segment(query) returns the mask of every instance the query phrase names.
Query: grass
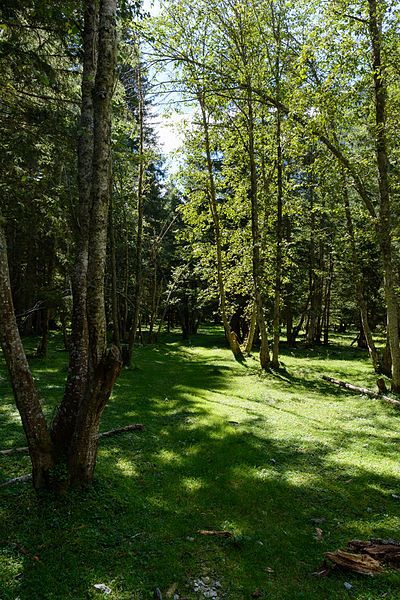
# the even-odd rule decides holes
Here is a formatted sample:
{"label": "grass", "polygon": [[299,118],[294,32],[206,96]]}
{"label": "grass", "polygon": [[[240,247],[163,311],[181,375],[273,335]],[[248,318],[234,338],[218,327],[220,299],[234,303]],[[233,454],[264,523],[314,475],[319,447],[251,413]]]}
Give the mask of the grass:
{"label": "grass", "polygon": [[[365,353],[348,347],[348,340],[338,337],[329,348],[283,351],[282,359],[286,370],[274,375],[260,373],[255,355],[242,365],[232,361],[219,329],[206,328],[187,345],[174,335],[165,338],[159,345],[137,348],[134,368],[123,371],[102,420],[103,431],[133,422],[144,422],[146,430],[101,441],[94,487],[86,492],[73,493],[66,497],[37,496],[26,483],[0,489],[0,600],[78,600],[104,597],[92,586],[102,582],[112,589],[109,599],[144,600],[152,597],[155,586],[164,592],[175,583],[181,598],[194,599],[201,597],[193,591],[193,581],[204,576],[221,581],[220,597],[235,600],[249,599],[258,587],[263,597],[276,600],[317,599],[400,599],[400,573],[392,571],[375,578],[339,572],[321,580],[312,575],[322,562],[324,552],[344,548],[351,538],[399,537],[400,520],[399,420],[399,412],[389,405],[346,392],[321,380],[323,373],[373,388],[375,378]],[[58,339],[53,338],[48,360],[31,360],[49,417],[62,393],[66,372],[66,355],[57,349]],[[10,388],[2,365],[0,384],[1,402],[0,449],[25,444]],[[26,456],[1,457],[1,481],[30,470]],[[198,535],[200,529],[225,529],[235,534],[228,539]],[[316,539],[316,526],[324,530],[321,542]],[[348,592],[344,586],[346,581],[353,586]]]}

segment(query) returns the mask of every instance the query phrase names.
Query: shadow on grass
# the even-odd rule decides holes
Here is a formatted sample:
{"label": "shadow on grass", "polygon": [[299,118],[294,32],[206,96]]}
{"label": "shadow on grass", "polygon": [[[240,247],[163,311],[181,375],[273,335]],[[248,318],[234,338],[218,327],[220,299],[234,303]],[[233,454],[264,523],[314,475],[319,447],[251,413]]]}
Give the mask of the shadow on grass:
{"label": "shadow on grass", "polygon": [[[346,598],[343,583],[350,578],[360,598],[396,597],[399,574],[388,574],[375,580],[341,574],[322,580],[311,577],[321,562],[324,552],[344,546],[351,537],[393,536],[399,524],[398,502],[392,496],[399,487],[399,479],[391,474],[375,470],[366,463],[350,465],[336,461],[336,454],[351,445],[363,444],[366,435],[356,422],[343,421],[347,428],[340,431],[307,412],[307,402],[295,404],[278,400],[271,404],[252,401],[232,392],[232,380],[245,371],[219,350],[208,332],[199,345],[184,348],[175,341],[138,350],[136,369],[124,371],[117,383],[114,396],[104,413],[103,430],[136,421],[145,423],[146,431],[109,439],[101,443],[96,484],[88,493],[76,493],[64,498],[36,497],[28,487],[4,490],[2,507],[4,576],[8,588],[3,599],[40,600],[100,597],[92,585],[103,582],[112,589],[111,599],[152,598],[151,591],[156,585],[164,591],[176,581],[181,598],[196,598],[191,581],[204,575],[221,581],[223,597],[234,600],[246,599],[259,587],[264,598],[285,599]],[[323,436],[277,436],[274,425],[277,414],[305,422]],[[315,393],[315,384],[287,374],[290,382],[268,378],[275,385]],[[347,393],[318,382],[318,390],[327,402],[335,402]],[[375,442],[385,448],[388,423],[376,423]],[[198,534],[198,530],[227,530],[234,535],[229,540]],[[243,420],[225,418],[242,401]],[[323,530],[323,541],[315,540],[315,518]],[[226,393],[228,399],[221,414],[216,409]]]}

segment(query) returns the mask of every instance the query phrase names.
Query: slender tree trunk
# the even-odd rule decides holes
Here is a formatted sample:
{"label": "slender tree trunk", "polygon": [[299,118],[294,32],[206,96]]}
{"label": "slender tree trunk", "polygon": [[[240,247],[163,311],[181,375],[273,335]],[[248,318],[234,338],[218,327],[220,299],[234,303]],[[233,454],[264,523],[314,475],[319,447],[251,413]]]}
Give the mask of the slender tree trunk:
{"label": "slender tree trunk", "polygon": [[54,464],[51,438],[47,426],[40,402],[21,341],[15,317],[8,267],[6,241],[3,229],[2,217],[0,216],[0,330],[1,344],[13,388],[15,400],[20,414],[28,445],[32,466],[33,484],[36,489],[47,487],[51,468]]}
{"label": "slender tree trunk", "polygon": [[109,228],[110,236],[110,251],[111,273],[111,282],[112,280],[111,293],[112,319],[113,323],[113,343],[120,349],[121,346],[120,341],[120,328],[118,304],[117,289],[117,277],[116,254],[115,232],[113,212],[112,192],[110,192]]}
{"label": "slender tree trunk", "polygon": [[353,278],[355,286],[356,297],[360,313],[362,326],[368,349],[375,372],[380,373],[379,356],[373,338],[369,323],[367,307],[364,298],[362,276],[359,263],[355,241],[354,229],[348,195],[347,187],[345,178],[343,173],[343,188],[344,194],[343,196],[347,227],[351,247],[353,274]]}
{"label": "slender tree trunk", "polygon": [[138,119],[139,121],[139,162],[138,185],[137,191],[138,197],[138,217],[136,243],[136,275],[133,313],[132,322],[129,334],[127,363],[130,364],[132,359],[133,349],[135,343],[139,319],[142,294],[142,257],[143,235],[144,197],[145,169],[144,144],[144,96],[142,82],[142,72],[140,64],[140,54],[138,50],[137,82],[139,109]]}
{"label": "slender tree trunk", "polygon": [[379,175],[379,187],[380,205],[378,231],[384,274],[384,286],[387,309],[387,328],[392,361],[392,390],[400,393],[400,357],[399,334],[399,308],[395,288],[396,284],[393,266],[392,251],[392,231],[387,147],[386,134],[386,88],[385,75],[381,57],[381,21],[376,0],[368,0],[369,10],[369,30],[371,42],[375,103],[375,118],[376,128],[375,132],[377,164]]}
{"label": "slender tree trunk", "polygon": [[[159,299],[161,292],[157,296],[157,276],[158,272],[157,265],[157,249],[155,247],[153,250],[154,254],[153,258],[154,260],[154,266],[152,282],[152,289],[151,310],[149,322],[149,343],[153,343],[153,334],[154,326],[157,316],[158,311]],[[155,231],[154,234],[155,237]]]}
{"label": "slender tree trunk", "polygon": [[254,122],[253,103],[250,82],[249,83],[247,97],[248,119],[248,148],[250,168],[250,178],[249,197],[251,205],[252,241],[252,265],[255,301],[257,309],[257,320],[259,328],[261,344],[260,349],[260,364],[262,369],[268,369],[270,365],[270,356],[267,331],[264,313],[264,308],[261,290],[261,274],[260,241],[257,188],[257,174],[255,157],[254,138]]}
{"label": "slender tree trunk", "polygon": [[89,340],[86,307],[88,252],[89,240],[89,222],[91,198],[93,149],[93,92],[97,63],[98,29],[98,3],[87,0],[85,4],[83,43],[83,61],[80,133],[78,144],[78,184],[79,198],[77,232],[75,261],[71,276],[71,283],[73,303],[72,314],[72,329],[69,347],[70,354],[67,381],[63,399],[55,415],[52,426],[52,437],[57,454],[66,456],[71,442],[79,406],[85,396],[88,368]]}
{"label": "slender tree trunk", "polygon": [[208,189],[209,203],[213,221],[215,238],[217,265],[217,276],[219,295],[219,303],[221,316],[223,323],[225,334],[231,350],[236,360],[243,361],[243,356],[236,334],[231,330],[227,315],[225,289],[223,277],[223,266],[221,240],[221,233],[220,222],[217,203],[210,142],[208,121],[203,92],[199,90],[198,99],[202,115],[202,120],[209,184]]}
{"label": "slender tree trunk", "polygon": [[282,274],[282,249],[283,227],[282,209],[283,207],[283,162],[282,153],[281,130],[281,118],[280,111],[277,109],[277,129],[276,133],[277,145],[277,211],[276,234],[276,261],[275,282],[274,305],[273,332],[273,350],[272,365],[275,369],[279,369],[279,351],[280,329],[280,313]]}
{"label": "slender tree trunk", "polygon": [[323,344],[328,346],[329,342],[330,313],[331,309],[331,293],[333,274],[334,263],[331,252],[329,258],[329,266],[328,275],[326,281],[324,304],[323,327]]}
{"label": "slender tree trunk", "polygon": [[255,305],[255,303],[253,306],[248,335],[245,342],[245,347],[244,351],[246,354],[250,354],[252,350],[254,340],[257,321],[257,309]]}
{"label": "slender tree trunk", "polygon": [[125,246],[124,269],[124,294],[122,307],[122,311],[123,315],[122,320],[123,321],[121,334],[124,344],[127,340],[128,330],[128,303],[129,281],[130,272],[129,267],[129,244],[128,231],[127,216],[124,208],[124,227],[126,234],[125,241],[124,239]]}
{"label": "slender tree trunk", "polygon": [[[285,307],[286,335],[287,344],[292,347],[296,344],[295,338],[293,321],[294,323],[293,306],[293,295],[294,287],[290,269],[288,280],[285,285],[284,303]],[[288,246],[291,244],[291,223],[290,216],[286,214],[284,217],[284,225],[285,241]]]}
{"label": "slender tree trunk", "polygon": [[311,227],[309,269],[309,286],[310,308],[306,330],[306,341],[308,345],[313,345],[315,337],[316,323],[317,314],[316,313],[316,299],[315,254],[315,245],[314,241],[315,235],[315,218],[313,194],[312,188],[310,191],[310,203]]}
{"label": "slender tree trunk", "polygon": [[47,357],[49,336],[49,331],[50,309],[46,306],[41,312],[41,337],[40,341],[36,350],[36,356],[39,358],[43,358]]}

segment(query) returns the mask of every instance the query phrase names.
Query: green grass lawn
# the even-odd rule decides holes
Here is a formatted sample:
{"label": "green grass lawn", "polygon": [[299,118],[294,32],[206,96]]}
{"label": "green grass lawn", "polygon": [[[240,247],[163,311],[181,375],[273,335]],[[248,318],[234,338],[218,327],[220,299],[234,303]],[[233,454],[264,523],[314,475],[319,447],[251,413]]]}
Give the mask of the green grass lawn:
{"label": "green grass lawn", "polygon": [[[323,373],[373,388],[375,377],[365,353],[347,346],[338,337],[329,348],[283,351],[282,360],[287,370],[275,375],[260,373],[256,355],[239,365],[231,357],[219,329],[206,328],[187,345],[174,336],[165,337],[159,345],[137,348],[134,368],[122,372],[102,421],[102,431],[136,422],[144,423],[147,429],[103,440],[100,445],[94,488],[64,497],[38,497],[27,483],[0,488],[0,600],[49,600],[102,598],[129,600],[150,599],[156,586],[165,594],[175,584],[181,600],[201,598],[194,590],[194,580],[205,577],[221,582],[219,597],[234,600],[250,598],[258,587],[263,599],[400,599],[400,573],[392,571],[374,578],[337,572],[323,579],[312,575],[322,562],[324,552],[344,548],[351,538],[400,537],[399,411],[389,405],[341,390],[321,380]],[[63,393],[67,355],[59,350],[60,340],[53,338],[48,359],[30,361],[49,416]],[[3,365],[0,372],[0,449],[24,444],[24,438]],[[29,471],[29,459],[24,456],[0,457],[0,482]],[[231,531],[235,536],[228,539],[198,535],[198,529]],[[113,591],[107,597],[92,586],[104,582]],[[323,530],[322,540],[316,540],[316,526]],[[347,591],[345,581],[354,587]]]}

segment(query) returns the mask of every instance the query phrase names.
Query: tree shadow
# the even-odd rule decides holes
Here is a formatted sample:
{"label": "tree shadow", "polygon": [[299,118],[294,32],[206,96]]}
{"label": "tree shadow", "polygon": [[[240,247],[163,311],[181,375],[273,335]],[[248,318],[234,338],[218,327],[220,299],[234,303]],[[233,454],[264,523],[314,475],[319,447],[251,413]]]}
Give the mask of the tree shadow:
{"label": "tree shadow", "polygon": [[[111,599],[150,598],[154,586],[164,591],[176,582],[181,598],[197,599],[192,580],[202,576],[220,581],[224,599],[243,600],[259,588],[263,598],[286,599],[345,598],[344,581],[352,581],[359,598],[396,597],[400,576],[393,572],[373,580],[339,573],[323,580],[311,576],[321,563],[324,552],[342,547],[352,538],[393,537],[400,524],[398,500],[392,497],[399,488],[400,478],[358,460],[354,465],[339,461],[341,451],[373,441],[378,451],[393,456],[397,426],[377,421],[375,433],[360,430],[360,421],[350,422],[343,413],[343,430],[337,431],[333,425],[307,413],[310,394],[322,393],[327,402],[345,401],[346,393],[319,381],[317,385],[287,373],[288,381],[270,379],[278,391],[292,386],[305,399],[289,406],[279,396],[272,402],[232,394],[231,380],[248,372],[218,350],[205,356],[200,348],[214,349],[211,335],[206,339],[210,346],[183,347],[175,342],[144,348],[137,358],[139,369],[123,371],[101,425],[104,430],[134,422],[143,422],[146,430],[105,440],[100,446],[96,484],[91,490],[61,498],[43,497],[38,499],[29,488],[11,488],[3,492],[2,518],[10,527],[3,532],[3,553],[9,566],[3,569],[12,585],[4,600],[95,598],[94,583],[104,583],[112,589]],[[291,437],[276,432],[275,417],[296,418],[297,429]],[[229,538],[201,535],[200,530],[225,530],[233,535]],[[235,409],[242,400],[241,416],[234,421]],[[316,521],[323,532],[321,542],[316,538]],[[375,425],[372,409],[364,418]],[[15,542],[29,551],[29,556],[20,552]],[[315,434],[323,431],[323,443]]]}

